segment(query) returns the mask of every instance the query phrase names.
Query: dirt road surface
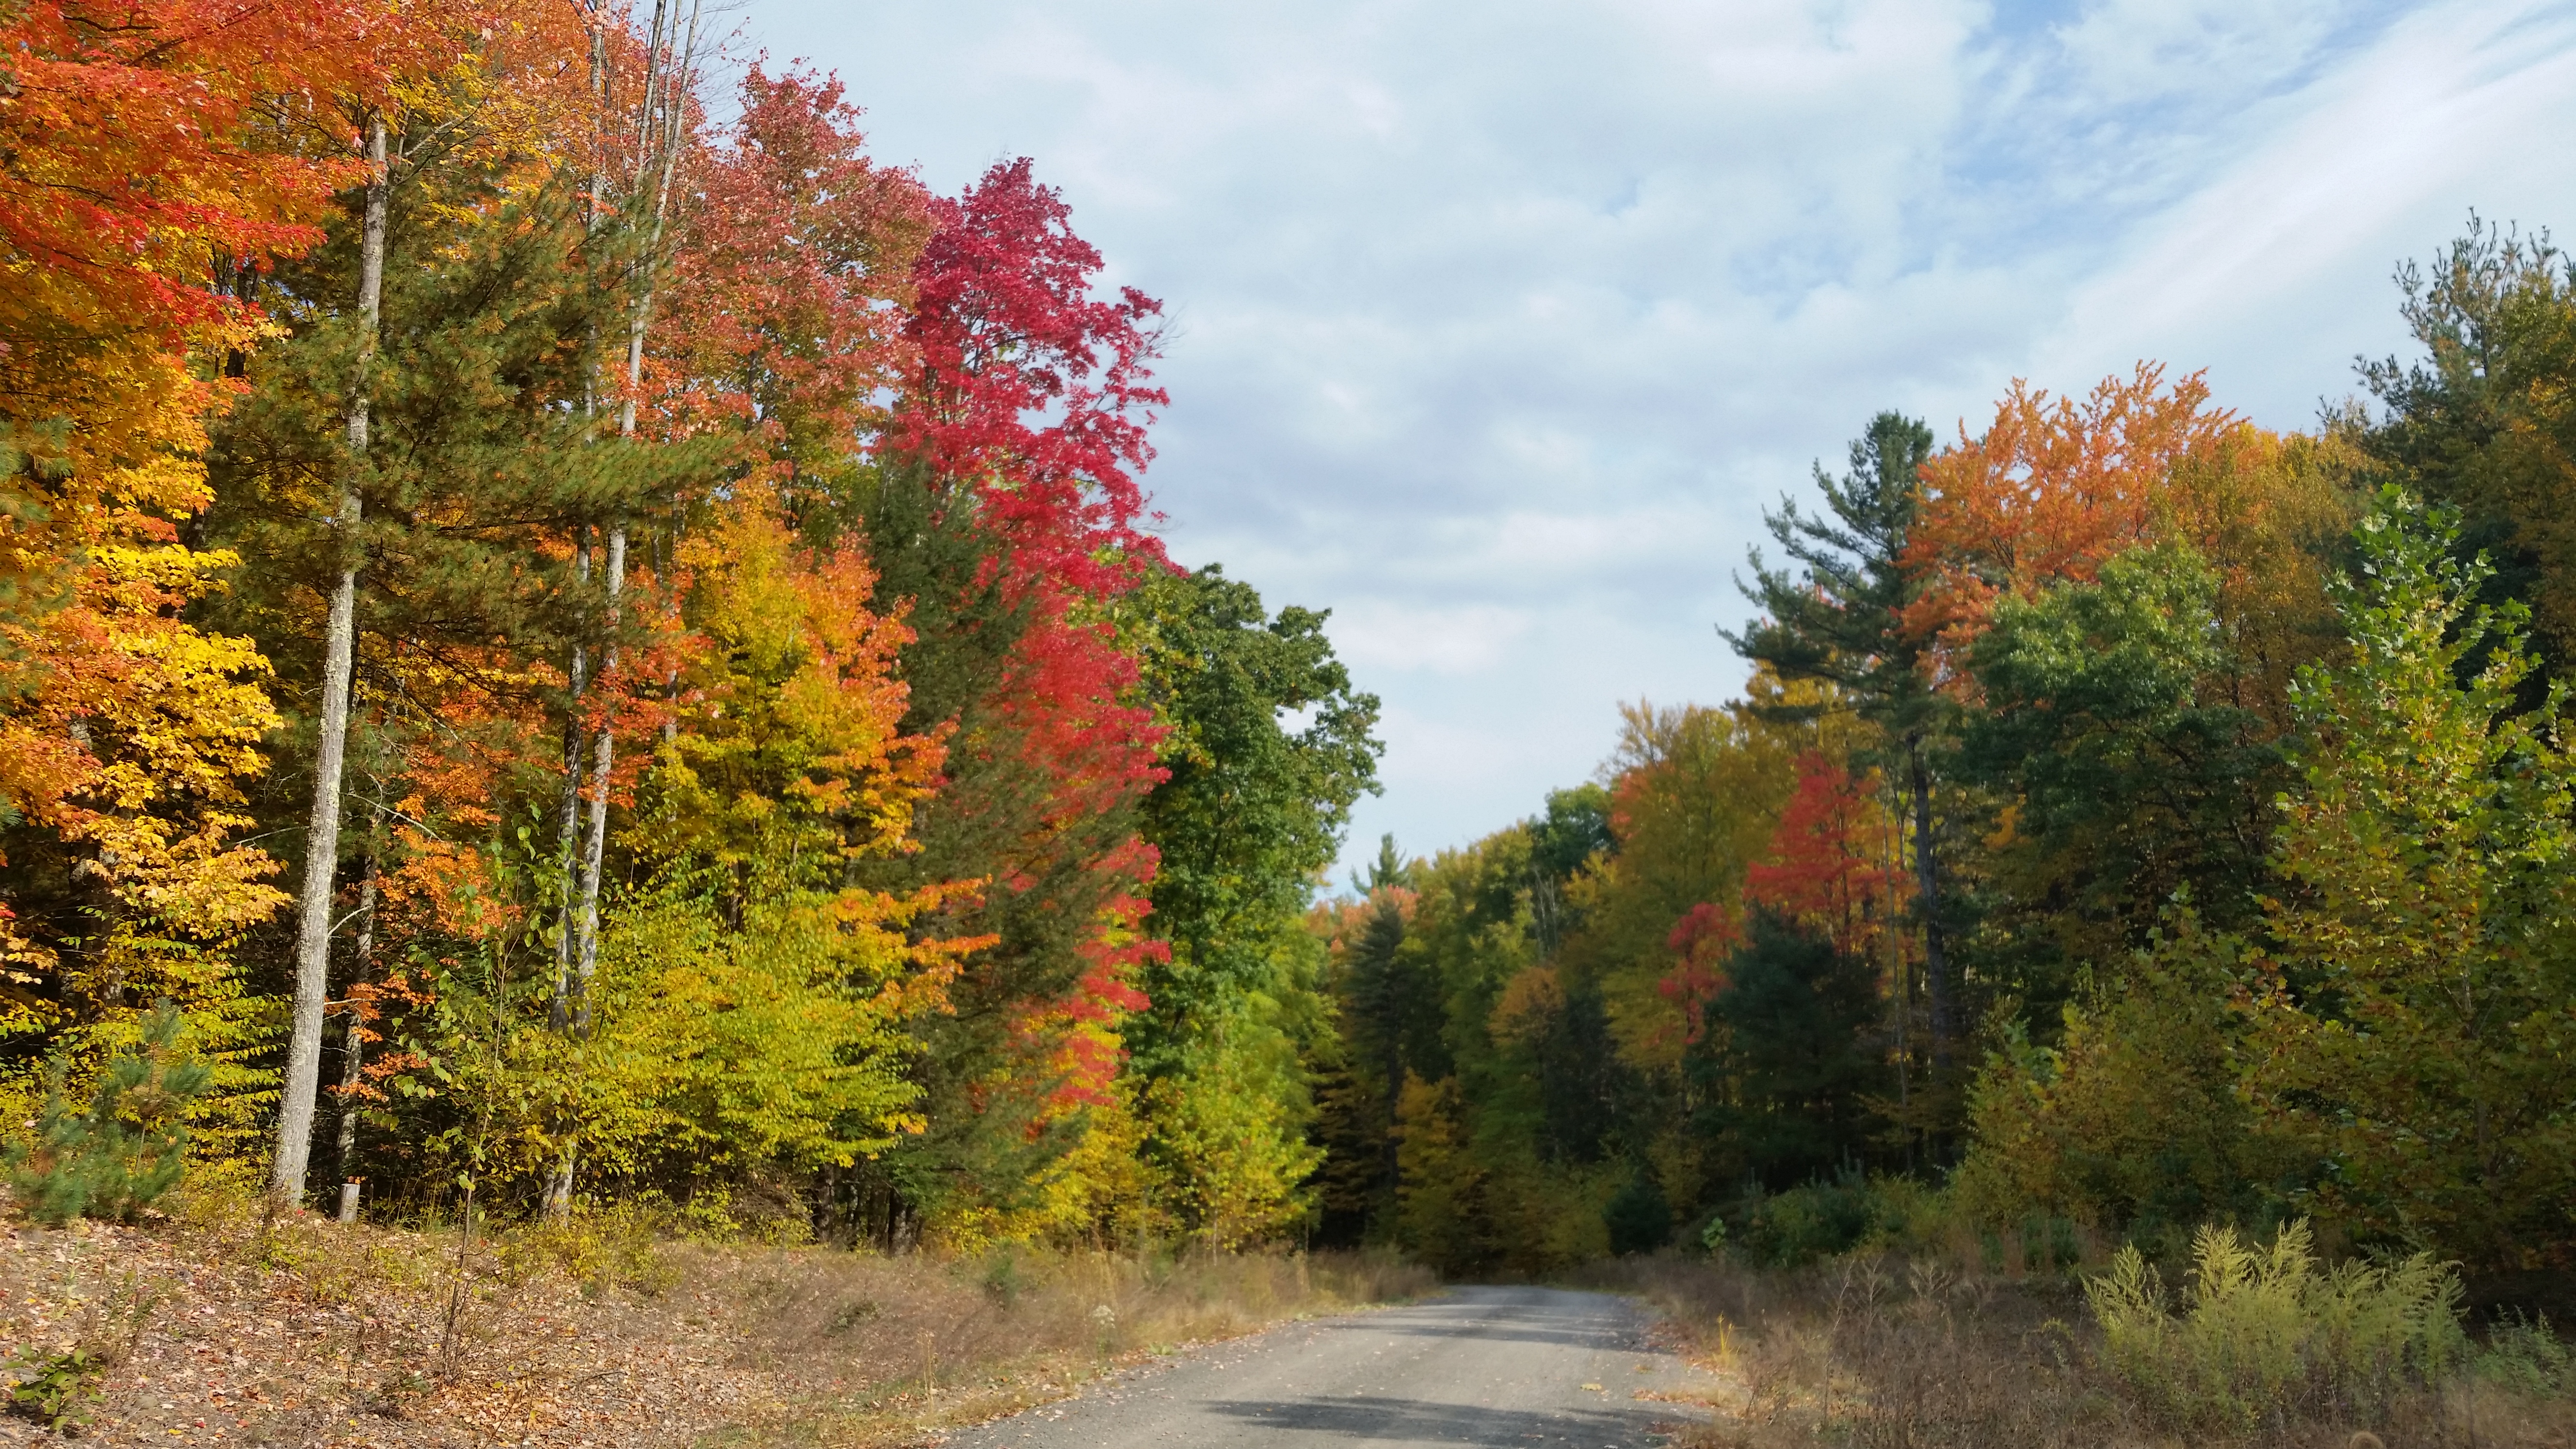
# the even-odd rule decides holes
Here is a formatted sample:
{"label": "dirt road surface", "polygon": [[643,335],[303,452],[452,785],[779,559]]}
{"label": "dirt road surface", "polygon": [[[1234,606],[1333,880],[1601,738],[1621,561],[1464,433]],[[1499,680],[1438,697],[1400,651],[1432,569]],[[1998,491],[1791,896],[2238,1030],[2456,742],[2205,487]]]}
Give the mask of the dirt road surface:
{"label": "dirt road surface", "polygon": [[1460,1288],[1420,1305],[1295,1324],[1195,1351],[1176,1362],[1102,1381],[1078,1397],[963,1432],[949,1442],[952,1449],[1149,1449],[1149,1445],[1215,1449],[1325,1449],[1329,1446],[1506,1446],[1510,1449],[1638,1449],[1664,1443],[1683,1420],[1706,1417],[1688,1400],[1708,1391],[1708,1379],[1648,1343],[1646,1314],[1625,1299],[1606,1295],[1523,1287]]}

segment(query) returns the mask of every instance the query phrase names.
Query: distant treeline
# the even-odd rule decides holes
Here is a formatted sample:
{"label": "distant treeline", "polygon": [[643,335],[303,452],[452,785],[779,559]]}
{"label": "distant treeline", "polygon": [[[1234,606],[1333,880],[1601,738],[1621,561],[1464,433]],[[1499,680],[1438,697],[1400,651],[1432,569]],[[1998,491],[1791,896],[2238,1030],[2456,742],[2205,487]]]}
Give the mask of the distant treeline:
{"label": "distant treeline", "polygon": [[2042,1252],[2080,1229],[2177,1253],[2196,1224],[2312,1221],[2341,1250],[2428,1250],[2484,1270],[2566,1266],[2576,1237],[2576,778],[2561,713],[2576,667],[2576,271],[2545,241],[2481,226],[2399,282],[2420,355],[2362,365],[2365,392],[2301,435],[2267,432],[2223,408],[2201,379],[2150,366],[2064,398],[2015,382],[1982,431],[1947,441],[1895,412],[1873,418],[1809,507],[1784,502],[1742,581],[1760,616],[1732,641],[1753,671],[1741,699],[1720,707],[1635,705],[1599,782],[1551,794],[1544,815],[1423,861],[1394,852],[1317,918],[1332,940],[1343,1053],[1322,1068],[1325,1234],[1388,1239],[1453,1270],[1536,1269],[1682,1239],[1783,1259],[1845,1247],[1923,1213]]}

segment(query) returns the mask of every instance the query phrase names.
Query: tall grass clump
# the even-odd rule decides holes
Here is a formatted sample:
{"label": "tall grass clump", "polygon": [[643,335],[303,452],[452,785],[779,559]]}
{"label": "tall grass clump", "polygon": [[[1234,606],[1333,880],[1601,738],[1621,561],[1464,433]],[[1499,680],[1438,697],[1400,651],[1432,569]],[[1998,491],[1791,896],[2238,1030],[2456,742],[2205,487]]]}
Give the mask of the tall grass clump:
{"label": "tall grass clump", "polygon": [[2466,1359],[2468,1343],[2461,1326],[2462,1285],[2452,1268],[2423,1253],[2388,1265],[2352,1262],[2330,1267],[2319,1264],[2303,1220],[2285,1227],[2267,1248],[2250,1245],[2232,1227],[2204,1226],[2193,1239],[2191,1284],[2176,1310],[2156,1269],[2133,1247],[2122,1248],[2105,1273],[2086,1281],[2086,1296],[2103,1333],[2103,1356],[2149,1414],[2177,1428],[2240,1432],[2287,1423],[2292,1414],[2335,1414],[2359,1420],[2378,1420],[2401,1394],[2436,1387]]}
{"label": "tall grass clump", "polygon": [[2576,1400],[2576,1353],[2558,1334],[2545,1314],[2528,1315],[2515,1311],[2491,1328],[2472,1368],[2477,1377],[2527,1399]]}

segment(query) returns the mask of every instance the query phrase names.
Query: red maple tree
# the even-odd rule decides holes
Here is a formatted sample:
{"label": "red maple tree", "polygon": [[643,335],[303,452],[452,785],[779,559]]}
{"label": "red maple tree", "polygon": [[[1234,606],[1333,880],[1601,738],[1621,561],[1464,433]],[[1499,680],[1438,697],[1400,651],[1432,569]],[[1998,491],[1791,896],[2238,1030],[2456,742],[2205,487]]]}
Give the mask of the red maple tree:
{"label": "red maple tree", "polygon": [[694,157],[672,278],[668,355],[655,359],[655,382],[669,427],[692,430],[718,423],[740,430],[747,444],[744,462],[795,502],[812,474],[856,458],[862,438],[886,422],[880,394],[901,384],[915,370],[916,348],[905,326],[916,264],[932,230],[931,196],[908,171],[878,165],[867,156],[858,108],[847,103],[841,82],[794,65],[774,77],[756,61],[742,80],[738,115],[719,140]]}
{"label": "red maple tree", "polygon": [[1657,993],[1683,1013],[1685,1043],[1696,1043],[1704,1036],[1706,1009],[1730,984],[1723,964],[1742,941],[1742,924],[1735,911],[1702,901],[1684,914],[1668,934],[1665,947],[1677,958],[1674,967],[1656,981]]}
{"label": "red maple tree", "polygon": [[1110,620],[1112,606],[1170,561],[1151,533],[1140,476],[1153,455],[1145,431],[1168,396],[1151,379],[1160,304],[1131,287],[1107,301],[1092,295],[1101,255],[1071,229],[1069,207],[1022,159],[996,165],[959,197],[932,201],[936,229],[916,262],[905,339],[914,350],[914,381],[887,432],[888,450],[925,464],[991,541],[985,577],[1027,621],[988,708],[1050,787],[1025,827],[1028,856],[997,888],[1024,892],[1069,849],[1092,852],[1072,865],[1089,880],[1093,913],[1080,980],[1068,997],[1026,999],[1018,1009],[1024,1049],[1053,1062],[1058,1110],[1102,1097],[1118,1067],[1114,1019],[1146,1004],[1127,979],[1137,963],[1166,948],[1135,931],[1158,859],[1132,832],[1104,848],[1080,823],[1112,820],[1164,777],[1156,762],[1161,731],[1137,696],[1138,666]]}
{"label": "red maple tree", "polygon": [[1891,892],[1902,887],[1904,873],[1893,865],[1888,823],[1873,812],[1863,782],[1820,750],[1810,749],[1799,756],[1796,790],[1782,814],[1764,862],[1748,868],[1746,901],[1823,929],[1844,953],[1857,952],[1870,932],[1884,923],[1894,908]]}

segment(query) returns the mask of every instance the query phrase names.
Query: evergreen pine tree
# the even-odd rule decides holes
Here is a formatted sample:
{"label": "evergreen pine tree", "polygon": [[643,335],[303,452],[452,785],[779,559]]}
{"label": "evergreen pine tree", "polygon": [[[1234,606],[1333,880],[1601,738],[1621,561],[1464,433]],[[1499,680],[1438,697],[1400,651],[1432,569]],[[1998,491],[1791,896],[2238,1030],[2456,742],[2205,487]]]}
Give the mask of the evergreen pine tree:
{"label": "evergreen pine tree", "polygon": [[1831,517],[1809,516],[1790,501],[1764,517],[1769,530],[1799,571],[1771,570],[1753,553],[1754,582],[1743,590],[1765,616],[1728,640],[1747,658],[1770,667],[1783,680],[1821,680],[1886,735],[1911,804],[1916,897],[1925,937],[1925,974],[1935,1066],[1946,1070],[1955,1029],[1954,996],[1934,803],[1935,751],[1949,729],[1952,710],[1926,671],[1924,642],[1907,634],[1898,617],[1914,591],[1903,561],[1919,502],[1919,470],[1932,453],[1933,435],[1924,424],[1891,411],[1879,414],[1850,448],[1850,472],[1838,480],[1817,466],[1816,483]]}
{"label": "evergreen pine tree", "polygon": [[67,1063],[58,1055],[47,1066],[45,1107],[34,1125],[33,1142],[12,1146],[4,1163],[14,1197],[38,1221],[59,1225],[77,1216],[127,1219],[176,1185],[185,1172],[188,1137],[186,1118],[190,1105],[207,1091],[212,1075],[205,1063],[177,1059],[184,1018],[175,1006],[165,1000],[142,1022],[141,1041],[119,1050],[108,1063],[85,1109],[74,1110],[65,1095]]}

